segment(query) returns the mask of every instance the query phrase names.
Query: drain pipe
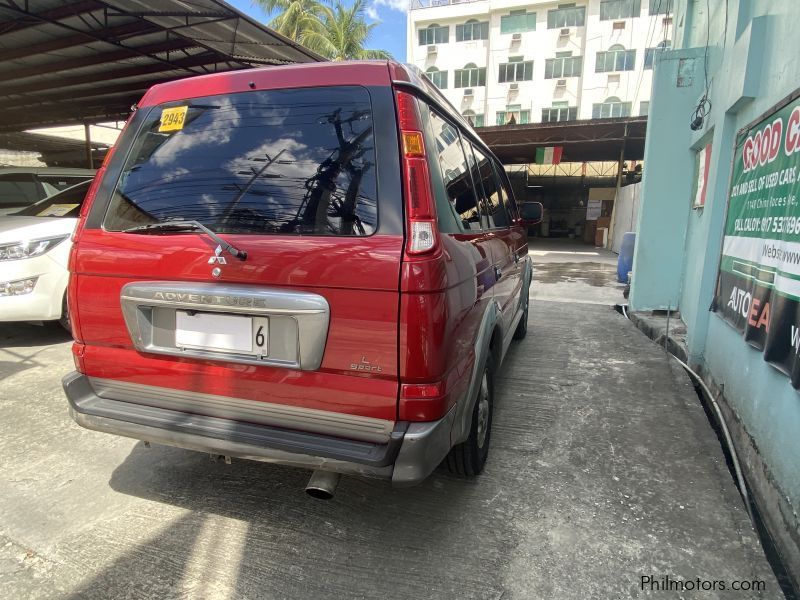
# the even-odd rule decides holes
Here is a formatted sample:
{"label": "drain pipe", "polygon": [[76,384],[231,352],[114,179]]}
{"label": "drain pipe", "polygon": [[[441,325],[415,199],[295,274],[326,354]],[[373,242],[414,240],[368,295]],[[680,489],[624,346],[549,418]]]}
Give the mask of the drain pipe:
{"label": "drain pipe", "polygon": [[673,354],[668,353],[673,359],[677,361],[696,382],[702,389],[714,408],[726,441],[735,471],[739,489],[752,523],[755,525],[755,519],[752,511],[750,499],[741,469],[737,454],[732,441],[728,427],[717,402],[710,390],[700,376],[687,365]]}
{"label": "drain pipe", "polygon": [[[717,416],[733,464],[739,490],[752,523],[755,528],[756,522],[752,510],[750,498],[741,468],[737,453],[734,447],[730,433],[720,408],[711,391],[700,376],[685,363],[667,350],[667,341],[669,329],[667,329],[664,346],[666,353],[681,365],[690,376],[701,388],[713,407]],[[630,320],[630,318],[626,311],[626,305],[621,305],[623,314],[626,318]]]}

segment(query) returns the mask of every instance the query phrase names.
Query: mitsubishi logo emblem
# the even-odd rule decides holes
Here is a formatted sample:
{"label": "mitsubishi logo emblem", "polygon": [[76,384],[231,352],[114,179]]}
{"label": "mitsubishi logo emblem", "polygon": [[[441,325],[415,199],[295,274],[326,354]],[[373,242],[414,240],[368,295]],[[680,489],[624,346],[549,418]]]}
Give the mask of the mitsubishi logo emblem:
{"label": "mitsubishi logo emblem", "polygon": [[209,258],[208,263],[211,265],[216,264],[223,265],[227,264],[226,259],[222,255],[223,250],[221,245],[218,245],[215,250],[213,256]]}

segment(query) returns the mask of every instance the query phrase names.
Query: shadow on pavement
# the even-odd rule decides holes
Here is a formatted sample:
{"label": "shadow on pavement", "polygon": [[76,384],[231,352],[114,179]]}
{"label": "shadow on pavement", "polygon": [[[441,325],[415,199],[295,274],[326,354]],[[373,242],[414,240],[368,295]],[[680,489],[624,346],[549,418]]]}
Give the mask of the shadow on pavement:
{"label": "shadow on pavement", "polygon": [[27,347],[44,346],[72,341],[71,334],[57,323],[46,323],[42,325],[36,325],[28,323],[18,323],[0,323],[0,348],[15,347]]}
{"label": "shadow on pavement", "polygon": [[[201,570],[209,580],[224,579],[231,569],[236,569],[231,597],[378,597],[393,589],[402,597],[451,597],[453,590],[460,590],[459,597],[494,598],[502,593],[502,573],[516,541],[505,510],[498,512],[492,504],[500,483],[492,480],[503,472],[499,463],[485,473],[480,486],[437,471],[420,486],[394,490],[388,482],[343,477],[333,501],[310,499],[303,490],[311,471],[236,459],[229,465],[211,460],[204,454],[161,446],[148,449],[140,442],[113,474],[109,485],[116,491],[193,511],[170,524],[169,529],[114,562],[85,585],[72,598],[102,597],[126,587],[120,579],[120,570],[135,578],[136,597],[160,597],[180,595],[185,570]],[[196,565],[196,560],[206,561],[193,543],[200,529],[212,527],[210,521],[247,523],[241,539],[220,544],[212,554],[217,558],[206,565]],[[158,581],[139,580],[137,563],[148,561],[146,557],[169,556],[170,569],[156,573],[141,573],[142,577],[158,575]],[[214,538],[214,530],[202,536]]]}

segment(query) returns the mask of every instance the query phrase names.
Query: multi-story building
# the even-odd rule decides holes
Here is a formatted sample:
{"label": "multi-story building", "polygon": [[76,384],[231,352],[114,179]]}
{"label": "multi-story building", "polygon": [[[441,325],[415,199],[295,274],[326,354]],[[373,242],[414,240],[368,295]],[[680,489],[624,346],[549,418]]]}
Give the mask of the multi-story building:
{"label": "multi-story building", "polygon": [[454,106],[477,127],[513,123],[517,124],[642,115],[648,113],[654,52],[671,46],[672,25],[671,0],[579,0],[570,3],[535,0],[413,0],[408,18],[408,61],[421,69],[445,94]]}

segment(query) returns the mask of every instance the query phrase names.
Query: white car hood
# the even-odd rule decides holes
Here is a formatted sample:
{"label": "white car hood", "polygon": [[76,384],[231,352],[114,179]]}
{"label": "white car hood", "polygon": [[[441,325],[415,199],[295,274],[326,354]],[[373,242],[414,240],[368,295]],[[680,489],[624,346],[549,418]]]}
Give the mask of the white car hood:
{"label": "white car hood", "polygon": [[78,221],[78,218],[58,217],[12,216],[2,216],[0,220],[0,244],[52,237],[60,235],[68,235],[73,232]]}

